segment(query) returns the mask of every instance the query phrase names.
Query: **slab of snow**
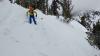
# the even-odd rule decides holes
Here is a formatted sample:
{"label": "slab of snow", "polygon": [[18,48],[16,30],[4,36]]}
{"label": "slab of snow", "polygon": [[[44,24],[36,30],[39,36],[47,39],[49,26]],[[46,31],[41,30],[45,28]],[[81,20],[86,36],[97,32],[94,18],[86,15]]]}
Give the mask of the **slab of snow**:
{"label": "slab of snow", "polygon": [[[70,26],[70,24],[65,24],[56,19],[56,17],[55,16],[45,15],[39,10],[36,10],[38,14],[38,16],[36,20],[37,20],[38,25],[34,25],[33,23],[31,24],[28,23],[28,17],[26,17],[26,13],[27,9],[25,9],[18,5],[14,4],[14,5],[7,2],[7,4],[5,1],[6,5],[4,7],[3,5],[1,10],[0,8],[0,12],[3,12],[1,13],[0,14],[0,45],[0,56],[94,56],[99,54],[99,52],[90,46],[88,42],[86,41],[85,37],[87,37],[87,35],[83,32],[85,31],[82,31],[81,27],[77,22],[73,22]],[[77,30],[76,26],[77,24],[78,28]],[[2,13],[4,12],[5,14]],[[0,5],[1,6],[1,3]]]}

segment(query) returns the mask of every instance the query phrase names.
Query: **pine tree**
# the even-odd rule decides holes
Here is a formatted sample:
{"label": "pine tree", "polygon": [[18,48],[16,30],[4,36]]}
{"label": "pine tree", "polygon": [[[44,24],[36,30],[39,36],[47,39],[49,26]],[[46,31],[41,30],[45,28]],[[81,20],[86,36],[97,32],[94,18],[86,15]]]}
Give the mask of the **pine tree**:
{"label": "pine tree", "polygon": [[46,0],[39,0],[37,3],[37,8],[41,10],[42,10],[43,13],[47,13],[45,12],[46,10]]}
{"label": "pine tree", "polygon": [[81,17],[81,22],[80,22],[85,28],[86,24],[86,20],[85,22],[86,17],[84,16]]}
{"label": "pine tree", "polygon": [[63,10],[63,14],[65,17],[65,19],[70,18],[72,17],[71,12],[73,8],[72,5],[72,1],[70,0],[64,0],[63,3],[64,3]]}
{"label": "pine tree", "polygon": [[73,9],[72,2],[72,0],[62,0],[64,1],[60,0],[62,1],[57,1],[62,7],[63,11],[63,15],[62,13],[63,17],[64,15],[65,21],[69,22],[72,18],[72,14],[71,13]]}
{"label": "pine tree", "polygon": [[46,0],[45,7],[46,5],[45,11],[46,9],[45,13],[46,12],[45,14],[48,14],[49,9],[48,6],[48,0]]}
{"label": "pine tree", "polygon": [[13,0],[9,0],[11,4],[12,2],[13,4]]}
{"label": "pine tree", "polygon": [[91,28],[92,29],[90,25],[91,25],[92,21],[91,21],[89,12],[84,13],[81,17],[80,16],[81,22],[80,23],[88,30],[91,32]]}
{"label": "pine tree", "polygon": [[99,21],[96,23],[97,24],[93,26],[93,33],[95,37],[94,42],[94,43],[100,50],[100,21]]}
{"label": "pine tree", "polygon": [[18,0],[16,0],[15,3],[20,4],[20,1]]}
{"label": "pine tree", "polygon": [[51,7],[52,13],[52,15],[54,15],[58,16],[58,10],[57,12],[58,5],[57,4],[57,0],[53,0]]}

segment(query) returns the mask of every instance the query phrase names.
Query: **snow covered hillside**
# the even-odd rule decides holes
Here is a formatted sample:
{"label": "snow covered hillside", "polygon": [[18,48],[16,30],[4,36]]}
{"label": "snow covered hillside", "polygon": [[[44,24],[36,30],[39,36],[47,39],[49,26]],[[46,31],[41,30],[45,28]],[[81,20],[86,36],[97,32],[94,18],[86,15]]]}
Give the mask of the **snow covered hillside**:
{"label": "snow covered hillside", "polygon": [[37,20],[38,24],[37,25],[31,24],[28,23],[28,17],[26,17],[26,13],[27,9],[25,9],[22,7],[18,5],[14,4],[11,4],[7,1],[9,0],[4,0],[6,1],[0,2],[0,33],[0,56],[97,56],[95,55],[100,56],[100,51],[96,50],[92,47],[89,44],[85,38],[87,38],[87,36],[84,31],[86,31],[87,30],[78,23],[79,22],[73,21],[69,24],[67,24],[63,23],[58,20],[57,20],[55,16],[45,15],[40,12],[42,11],[36,10],[38,14]]}

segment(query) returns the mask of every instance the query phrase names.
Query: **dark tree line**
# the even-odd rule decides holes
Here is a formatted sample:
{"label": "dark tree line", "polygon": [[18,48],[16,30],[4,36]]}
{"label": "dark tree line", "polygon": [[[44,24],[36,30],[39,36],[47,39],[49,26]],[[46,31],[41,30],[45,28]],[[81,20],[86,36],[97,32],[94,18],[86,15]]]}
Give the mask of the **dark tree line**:
{"label": "dark tree line", "polygon": [[80,17],[81,21],[80,23],[89,31],[91,32],[92,31],[91,26],[92,22],[90,18],[91,17],[89,13],[87,12],[88,13],[84,13],[83,16]]}
{"label": "dark tree line", "polygon": [[54,15],[59,16],[59,14],[57,10],[58,8],[60,10],[59,6],[58,5],[58,4],[61,5],[62,9],[62,16],[64,16],[64,20],[68,21],[67,22],[71,20],[72,18],[72,14],[71,13],[73,8],[72,4],[72,0],[65,0],[61,1],[57,0],[53,0],[51,7],[52,13]]}
{"label": "dark tree line", "polygon": [[59,0],[53,0],[52,4],[51,5],[51,9],[52,13],[50,13],[56,16],[58,15],[58,11],[57,10],[58,6],[57,1]]}
{"label": "dark tree line", "polygon": [[26,8],[28,8],[28,5],[31,4],[32,4],[34,8],[40,9],[42,12],[46,14],[47,1],[49,0],[16,0],[16,3]]}
{"label": "dark tree line", "polygon": [[93,26],[93,31],[92,31],[95,37],[94,39],[94,43],[100,50],[100,21],[99,21],[96,23],[97,24]]}
{"label": "dark tree line", "polygon": [[100,20],[98,20],[95,24],[94,22],[96,21],[92,21],[96,19],[93,17],[98,16],[99,17],[100,16],[100,12],[98,11],[90,11],[85,13],[79,18],[81,18],[81,22],[80,23],[90,32],[86,32],[88,33],[88,40],[91,45],[96,45],[100,50]]}
{"label": "dark tree line", "polygon": [[9,0],[11,4],[12,2],[13,4],[13,0]]}
{"label": "dark tree line", "polygon": [[70,21],[72,17],[72,16],[71,12],[73,8],[72,3],[72,1],[70,0],[53,0],[51,5],[52,6],[48,7],[48,0],[16,0],[16,3],[26,8],[27,8],[27,7],[30,3],[34,5],[35,7],[35,8],[39,9],[45,14],[53,15],[58,16],[59,16],[59,14],[57,10],[57,9],[61,10],[60,9],[58,5],[61,5],[63,12],[62,10],[62,15],[60,16],[64,16],[65,20]]}

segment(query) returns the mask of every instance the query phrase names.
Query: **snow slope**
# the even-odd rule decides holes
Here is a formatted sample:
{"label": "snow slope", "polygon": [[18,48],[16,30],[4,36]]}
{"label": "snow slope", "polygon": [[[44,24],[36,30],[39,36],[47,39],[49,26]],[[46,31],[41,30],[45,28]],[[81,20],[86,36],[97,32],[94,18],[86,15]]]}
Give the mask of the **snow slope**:
{"label": "snow slope", "polygon": [[98,56],[100,55],[99,51],[96,50],[92,47],[89,44],[86,40],[85,38],[87,37],[83,30],[81,30],[81,28],[83,29],[78,23],[74,21],[70,24],[65,24],[56,19],[56,17],[55,16],[45,15],[40,12],[42,11],[36,10],[38,14],[37,21],[38,21],[38,25],[30,24],[28,22],[28,18],[26,17],[26,13],[27,9],[25,9],[20,6],[15,4],[11,4],[7,1],[5,0],[4,2],[0,2],[0,7],[3,7],[0,10],[0,56],[93,56],[97,55]]}

